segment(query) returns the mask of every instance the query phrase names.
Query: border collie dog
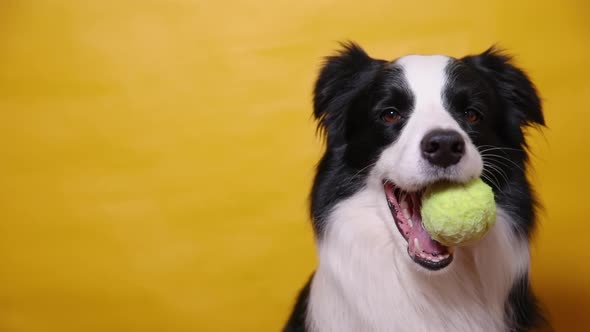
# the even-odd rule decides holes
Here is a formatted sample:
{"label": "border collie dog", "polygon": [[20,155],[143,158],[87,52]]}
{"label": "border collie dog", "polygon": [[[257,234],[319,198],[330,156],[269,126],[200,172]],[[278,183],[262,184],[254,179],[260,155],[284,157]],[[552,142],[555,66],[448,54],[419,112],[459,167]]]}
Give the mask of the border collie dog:
{"label": "border collie dog", "polygon": [[[410,55],[391,61],[373,59],[355,43],[348,43],[335,55],[327,58],[316,82],[314,93],[314,115],[326,140],[325,152],[318,165],[311,195],[311,212],[319,259],[319,266],[300,294],[284,331],[343,332],[401,331],[414,332],[450,331],[459,332],[529,331],[546,325],[529,284],[529,240],[534,227],[536,201],[525,174],[527,163],[527,145],[523,131],[526,126],[540,127],[544,125],[541,103],[535,88],[524,72],[511,64],[510,57],[493,48],[478,55],[467,56],[459,59],[440,55]],[[420,211],[421,194],[427,186],[440,181],[463,183],[480,177],[492,187],[497,205],[496,225],[478,242],[469,246],[447,247],[433,240],[422,226]]]}

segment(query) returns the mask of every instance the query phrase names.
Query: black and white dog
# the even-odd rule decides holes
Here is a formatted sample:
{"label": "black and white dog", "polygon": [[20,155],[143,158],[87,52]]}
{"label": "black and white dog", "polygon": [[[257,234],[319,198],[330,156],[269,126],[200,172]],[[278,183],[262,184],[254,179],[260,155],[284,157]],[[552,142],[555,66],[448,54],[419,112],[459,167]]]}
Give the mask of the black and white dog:
{"label": "black and white dog", "polygon": [[[536,202],[525,174],[527,163],[527,145],[522,129],[527,126],[542,126],[544,122],[540,100],[534,86],[524,72],[511,64],[509,57],[492,48],[481,54],[457,59],[446,56],[409,55],[390,62],[371,58],[357,45],[349,43],[337,54],[327,58],[315,85],[314,115],[326,137],[326,150],[318,166],[311,194],[311,211],[319,258],[319,266],[300,295],[284,331],[345,332],[398,331],[419,332],[445,331],[460,332],[527,331],[545,324],[529,285],[529,238],[534,227]],[[446,247],[433,240],[422,226],[420,212],[421,193],[426,186],[441,180],[464,182],[479,176],[493,188],[497,205],[497,223],[479,243],[464,247]]]}

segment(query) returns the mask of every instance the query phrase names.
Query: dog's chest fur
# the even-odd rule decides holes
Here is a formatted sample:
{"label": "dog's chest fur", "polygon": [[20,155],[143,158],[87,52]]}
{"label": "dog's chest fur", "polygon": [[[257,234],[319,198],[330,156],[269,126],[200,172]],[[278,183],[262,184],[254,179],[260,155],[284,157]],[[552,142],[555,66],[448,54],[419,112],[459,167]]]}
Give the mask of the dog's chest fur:
{"label": "dog's chest fur", "polygon": [[506,331],[510,323],[504,309],[513,281],[528,271],[529,255],[526,239],[516,238],[512,230],[510,217],[499,207],[497,224],[476,247],[457,249],[454,263],[445,271],[428,274],[408,259],[405,247],[395,248],[404,241],[394,241],[392,237],[398,235],[387,227],[393,227],[385,201],[377,187],[369,186],[336,205],[329,217],[328,227],[322,239],[318,242],[320,262],[311,285],[306,324],[311,331],[329,332],[362,331],[404,331],[413,332],[428,331],[481,332]]}

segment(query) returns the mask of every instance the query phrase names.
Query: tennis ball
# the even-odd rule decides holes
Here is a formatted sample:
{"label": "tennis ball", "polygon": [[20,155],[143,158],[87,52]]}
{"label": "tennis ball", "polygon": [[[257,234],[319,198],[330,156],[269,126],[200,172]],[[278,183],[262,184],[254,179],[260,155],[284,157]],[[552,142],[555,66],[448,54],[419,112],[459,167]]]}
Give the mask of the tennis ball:
{"label": "tennis ball", "polygon": [[478,178],[466,184],[462,184],[445,182],[437,183],[427,188],[423,196],[421,211],[423,225],[433,239],[447,246],[454,246],[470,244],[482,238],[489,229],[495,224],[496,216],[496,208],[492,189]]}

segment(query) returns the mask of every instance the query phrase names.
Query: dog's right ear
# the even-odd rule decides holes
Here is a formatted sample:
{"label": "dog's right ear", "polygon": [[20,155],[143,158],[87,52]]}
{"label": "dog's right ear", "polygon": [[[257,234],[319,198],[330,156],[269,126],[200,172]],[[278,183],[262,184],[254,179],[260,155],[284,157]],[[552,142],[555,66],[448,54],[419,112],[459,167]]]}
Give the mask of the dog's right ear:
{"label": "dog's right ear", "polygon": [[327,57],[315,85],[314,94],[314,115],[318,122],[318,128],[327,138],[328,145],[341,145],[345,136],[347,114],[349,109],[359,95],[370,86],[378,71],[386,61],[372,59],[361,47],[353,42],[343,43],[341,50],[335,55]]}

